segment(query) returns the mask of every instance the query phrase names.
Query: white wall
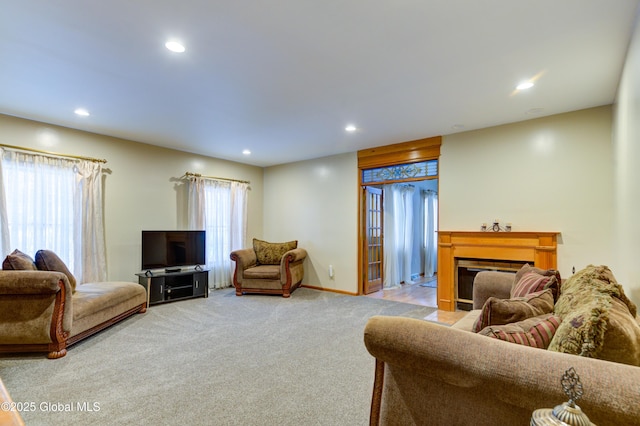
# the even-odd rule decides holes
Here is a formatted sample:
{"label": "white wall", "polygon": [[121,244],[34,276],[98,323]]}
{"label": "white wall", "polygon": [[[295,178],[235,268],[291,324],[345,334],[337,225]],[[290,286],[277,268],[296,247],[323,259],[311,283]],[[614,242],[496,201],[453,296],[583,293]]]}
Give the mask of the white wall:
{"label": "white wall", "polygon": [[[638,52],[640,43],[636,34],[621,87],[616,113],[616,138],[612,146],[611,133],[611,107],[602,107],[443,137],[439,185],[440,230],[477,230],[482,222],[489,222],[495,218],[513,223],[513,230],[558,231],[562,233],[559,249],[559,268],[563,277],[570,277],[572,265],[579,269],[590,263],[609,265],[620,282],[635,290],[630,295],[640,301],[640,274],[633,262],[640,257],[640,225],[635,217],[640,208],[640,178],[636,163],[640,156],[640,125]],[[253,237],[274,241],[298,240],[309,252],[304,283],[322,288],[353,293],[358,291],[357,266],[357,207],[358,201],[357,155],[352,153],[271,167],[265,169],[0,115],[0,143],[108,159],[105,183],[105,214],[109,280],[133,280],[140,267],[140,230],[155,228],[179,228],[185,226],[184,187],[178,179],[186,171],[250,181],[248,245]],[[328,278],[329,264],[334,265],[335,279]]]}
{"label": "white wall", "polygon": [[636,28],[630,44],[614,110],[614,159],[615,224],[617,267],[613,272],[619,282],[625,287],[625,291],[634,302],[640,305],[640,269],[636,263],[640,258],[640,68],[640,8],[636,20]]}
{"label": "white wall", "polygon": [[[479,230],[481,223],[499,219],[502,223],[511,222],[514,231],[559,231],[558,266],[563,277],[569,277],[573,266],[578,270],[591,263],[609,265],[616,274],[619,267],[614,247],[613,203],[612,130],[611,105],[496,127],[446,136],[441,147],[439,190],[440,230]],[[266,240],[281,241],[297,239],[309,252],[304,283],[328,289],[356,293],[358,288],[357,273],[357,156],[353,153],[266,168],[264,178],[264,234]],[[327,271],[331,263],[337,273],[334,280],[329,279]]]}
{"label": "white wall", "polygon": [[0,115],[0,143],[62,153],[107,159],[104,190],[105,206],[105,225],[107,252],[108,276],[109,280],[138,281],[134,274],[140,271],[141,243],[141,229],[186,229],[186,188],[183,181],[179,179],[187,171],[209,175],[251,181],[248,204],[248,244],[252,236],[262,236],[263,168],[261,168],[133,142],[11,117]]}
{"label": "white wall", "polygon": [[[305,264],[305,273],[304,284],[354,294],[358,292],[357,265],[358,172],[356,153],[340,155],[293,163],[266,168],[264,175],[264,234],[266,241],[279,242],[297,239],[300,246],[308,251],[308,258]],[[335,274],[332,280],[328,273],[329,265],[333,265]]]}
{"label": "white wall", "polygon": [[512,124],[447,136],[443,140],[440,163],[440,229],[448,231],[478,230],[483,222],[491,223],[496,218],[502,223],[512,222],[513,231],[561,231],[558,250],[558,268],[562,277],[569,278],[573,266],[579,270],[591,263],[609,265],[616,274],[617,266],[613,242],[613,180],[611,130],[611,106],[605,106]]}

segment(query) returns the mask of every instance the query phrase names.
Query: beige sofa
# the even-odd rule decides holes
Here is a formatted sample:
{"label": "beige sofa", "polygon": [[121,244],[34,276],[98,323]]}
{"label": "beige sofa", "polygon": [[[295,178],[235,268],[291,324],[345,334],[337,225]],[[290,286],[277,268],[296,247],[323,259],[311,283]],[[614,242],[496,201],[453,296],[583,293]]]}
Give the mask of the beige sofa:
{"label": "beige sofa", "polygon": [[640,425],[640,367],[526,346],[488,337],[470,331],[487,298],[496,295],[507,299],[514,281],[513,274],[482,272],[474,282],[474,310],[453,327],[408,318],[376,316],[370,319],[365,328],[364,343],[376,362],[370,424],[375,425],[523,425],[528,424],[534,410],[541,408],[552,408],[568,400],[561,387],[561,378],[565,371],[573,367],[581,379],[585,395],[577,403],[593,422],[599,425]]}
{"label": "beige sofa", "polygon": [[1,270],[0,275],[0,352],[48,352],[48,358],[54,359],[65,356],[69,346],[133,314],[146,312],[147,304],[146,292],[143,286],[132,282],[113,282],[87,283],[77,286],[74,292],[68,278],[64,273],[35,270]]}

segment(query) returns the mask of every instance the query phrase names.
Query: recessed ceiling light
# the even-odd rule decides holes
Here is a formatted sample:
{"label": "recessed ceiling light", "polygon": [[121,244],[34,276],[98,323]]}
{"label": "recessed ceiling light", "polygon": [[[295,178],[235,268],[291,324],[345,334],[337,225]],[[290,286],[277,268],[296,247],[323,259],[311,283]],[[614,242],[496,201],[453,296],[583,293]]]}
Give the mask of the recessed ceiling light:
{"label": "recessed ceiling light", "polygon": [[250,155],[251,153],[252,152],[248,149],[245,149],[241,152],[245,155]]}
{"label": "recessed ceiling light", "polygon": [[345,127],[345,131],[350,132],[355,132],[357,129],[358,128],[354,125],[350,124]]}
{"label": "recessed ceiling light", "polygon": [[174,40],[172,40],[165,43],[165,47],[169,50],[173,52],[180,53],[185,52],[185,46],[180,43]]}
{"label": "recessed ceiling light", "polygon": [[526,81],[521,83],[515,88],[518,90],[525,90],[530,88],[534,86],[534,83],[530,81]]}
{"label": "recessed ceiling light", "polygon": [[80,116],[89,116],[90,114],[86,109],[82,108],[78,108],[74,110],[74,113]]}

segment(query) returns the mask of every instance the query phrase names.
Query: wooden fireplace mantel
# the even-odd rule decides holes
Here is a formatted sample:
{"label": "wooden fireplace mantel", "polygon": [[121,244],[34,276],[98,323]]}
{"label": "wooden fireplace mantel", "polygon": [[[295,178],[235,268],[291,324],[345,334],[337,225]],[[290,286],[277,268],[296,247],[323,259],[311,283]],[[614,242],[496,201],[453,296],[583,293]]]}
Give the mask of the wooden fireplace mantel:
{"label": "wooden fireplace mantel", "polygon": [[437,285],[438,308],[442,310],[454,311],[456,307],[455,274],[458,259],[464,258],[509,261],[524,261],[542,269],[557,269],[557,242],[558,232],[505,232],[445,231],[438,231],[438,262]]}

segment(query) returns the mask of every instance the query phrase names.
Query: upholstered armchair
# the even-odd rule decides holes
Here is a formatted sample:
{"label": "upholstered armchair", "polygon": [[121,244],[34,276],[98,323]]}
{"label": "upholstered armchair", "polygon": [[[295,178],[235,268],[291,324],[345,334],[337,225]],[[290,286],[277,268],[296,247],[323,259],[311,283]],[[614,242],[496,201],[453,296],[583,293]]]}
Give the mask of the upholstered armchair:
{"label": "upholstered armchair", "polygon": [[304,275],[303,261],[307,256],[306,250],[297,247],[297,240],[284,243],[274,243],[253,239],[253,247],[234,251],[230,254],[230,258],[236,263],[233,281],[237,296],[250,293],[279,294],[286,298],[300,285]]}

